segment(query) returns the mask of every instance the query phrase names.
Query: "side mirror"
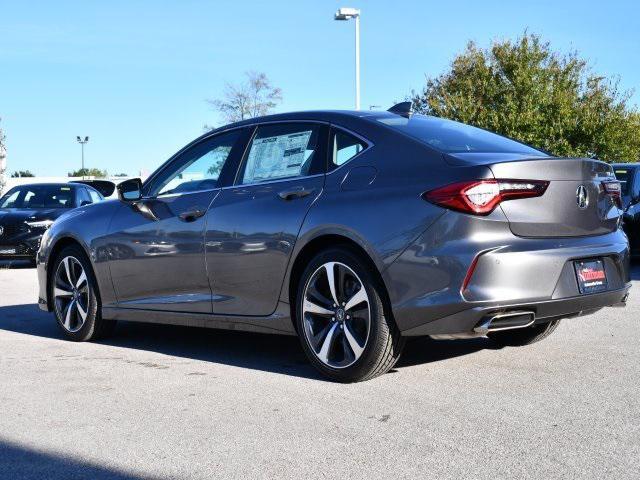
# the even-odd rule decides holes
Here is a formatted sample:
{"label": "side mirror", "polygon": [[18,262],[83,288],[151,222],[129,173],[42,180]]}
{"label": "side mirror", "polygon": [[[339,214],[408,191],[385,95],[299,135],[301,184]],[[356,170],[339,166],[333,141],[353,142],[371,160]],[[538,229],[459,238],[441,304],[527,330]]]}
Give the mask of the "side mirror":
{"label": "side mirror", "polygon": [[92,204],[92,202],[87,200],[83,200],[80,205],[81,206],[85,206],[91,204]]}
{"label": "side mirror", "polygon": [[134,178],[125,181],[117,185],[118,195],[119,199],[123,201],[136,201],[141,199],[142,195],[142,181],[138,178]]}

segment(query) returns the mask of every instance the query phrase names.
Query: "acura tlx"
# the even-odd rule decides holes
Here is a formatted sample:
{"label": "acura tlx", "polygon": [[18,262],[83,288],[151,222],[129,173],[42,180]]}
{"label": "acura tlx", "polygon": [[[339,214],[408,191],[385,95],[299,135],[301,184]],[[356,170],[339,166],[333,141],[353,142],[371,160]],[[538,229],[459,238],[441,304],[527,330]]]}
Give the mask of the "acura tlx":
{"label": "acura tlx", "polygon": [[158,168],[144,183],[135,178],[118,185],[119,198],[78,208],[63,215],[46,231],[37,258],[41,308],[53,312],[62,331],[71,340],[86,341],[111,333],[117,320],[165,323],[297,335],[310,362],[326,377],[345,382],[369,379],[390,370],[398,360],[407,337],[464,338],[487,335],[499,346],[520,346],[539,341],[553,332],[561,320],[592,313],[606,306],[624,306],[630,287],[628,240],[621,228],[620,185],[608,163],[586,158],[558,158],[540,150],[484,130],[448,120],[411,113],[409,104],[400,104],[385,112],[323,111],[278,114],[227,125],[195,139]]}

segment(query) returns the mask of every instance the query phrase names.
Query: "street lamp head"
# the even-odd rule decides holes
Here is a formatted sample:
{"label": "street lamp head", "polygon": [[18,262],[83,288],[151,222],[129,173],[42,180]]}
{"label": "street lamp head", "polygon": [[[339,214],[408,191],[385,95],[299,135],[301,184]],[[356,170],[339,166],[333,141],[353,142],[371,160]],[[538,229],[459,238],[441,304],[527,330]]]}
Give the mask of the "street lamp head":
{"label": "street lamp head", "polygon": [[342,7],[335,13],[334,18],[336,20],[348,20],[352,18],[359,17],[360,15],[360,10],[354,8],[346,7]]}
{"label": "street lamp head", "polygon": [[81,138],[82,137],[78,136],[76,137],[78,142],[81,142]]}
{"label": "street lamp head", "polygon": [[89,138],[88,136],[85,136],[84,141],[87,142],[88,142]]}

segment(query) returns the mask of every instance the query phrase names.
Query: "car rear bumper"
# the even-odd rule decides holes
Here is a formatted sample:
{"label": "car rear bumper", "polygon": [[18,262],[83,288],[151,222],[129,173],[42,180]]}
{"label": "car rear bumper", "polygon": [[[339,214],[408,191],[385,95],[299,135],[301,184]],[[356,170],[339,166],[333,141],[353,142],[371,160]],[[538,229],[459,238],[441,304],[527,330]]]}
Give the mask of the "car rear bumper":
{"label": "car rear bumper", "polygon": [[534,313],[536,323],[541,323],[560,318],[571,318],[591,314],[602,308],[610,306],[621,307],[625,306],[631,284],[629,284],[623,288],[594,294],[551,300],[528,303],[519,303],[476,306],[415,327],[401,332],[406,336],[415,336],[464,333],[471,332],[487,318],[498,313],[506,312],[525,311]]}
{"label": "car rear bumper", "polygon": [[[463,333],[472,331],[487,315],[514,310],[533,311],[537,322],[589,313],[604,307],[623,303],[631,286],[629,269],[630,255],[627,238],[621,230],[604,235],[591,237],[532,239],[514,236],[503,222],[492,222],[488,216],[482,219],[454,214],[426,232],[392,264],[383,273],[396,323],[404,336]],[[580,295],[574,265],[575,260],[603,258],[607,279],[607,290],[599,293]],[[460,237],[457,241],[445,241],[440,239]],[[458,233],[450,235],[454,228]]]}

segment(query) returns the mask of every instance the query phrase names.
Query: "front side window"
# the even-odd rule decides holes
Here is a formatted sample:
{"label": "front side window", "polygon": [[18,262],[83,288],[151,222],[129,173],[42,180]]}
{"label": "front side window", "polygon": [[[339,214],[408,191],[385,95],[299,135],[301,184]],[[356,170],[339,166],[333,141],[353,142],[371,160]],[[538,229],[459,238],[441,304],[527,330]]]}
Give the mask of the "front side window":
{"label": "front side window", "polygon": [[250,184],[268,181],[305,176],[310,174],[312,164],[318,155],[320,126],[313,124],[275,124],[258,127],[248,151],[240,184]]}
{"label": "front side window", "polygon": [[48,185],[45,184],[41,185],[35,185],[18,187],[0,199],[0,208],[34,209],[51,208],[73,208],[75,194],[72,188],[67,186]]}
{"label": "front side window", "polygon": [[352,135],[340,130],[335,130],[335,133],[333,137],[333,156],[332,165],[330,165],[330,169],[334,169],[342,165],[363,151],[367,146],[363,141]]}
{"label": "front side window", "polygon": [[102,199],[102,198],[98,192],[90,189],[88,190],[92,201],[95,203],[101,201]]}
{"label": "front side window", "polygon": [[78,189],[79,205],[85,205],[93,203],[91,197],[90,197],[87,189],[82,187],[81,187],[79,188]]}
{"label": "front side window", "polygon": [[235,130],[230,132],[222,134],[195,146],[183,154],[164,172],[155,180],[149,196],[185,193],[213,189],[217,187],[220,174],[234,147],[240,135],[240,130]]}

